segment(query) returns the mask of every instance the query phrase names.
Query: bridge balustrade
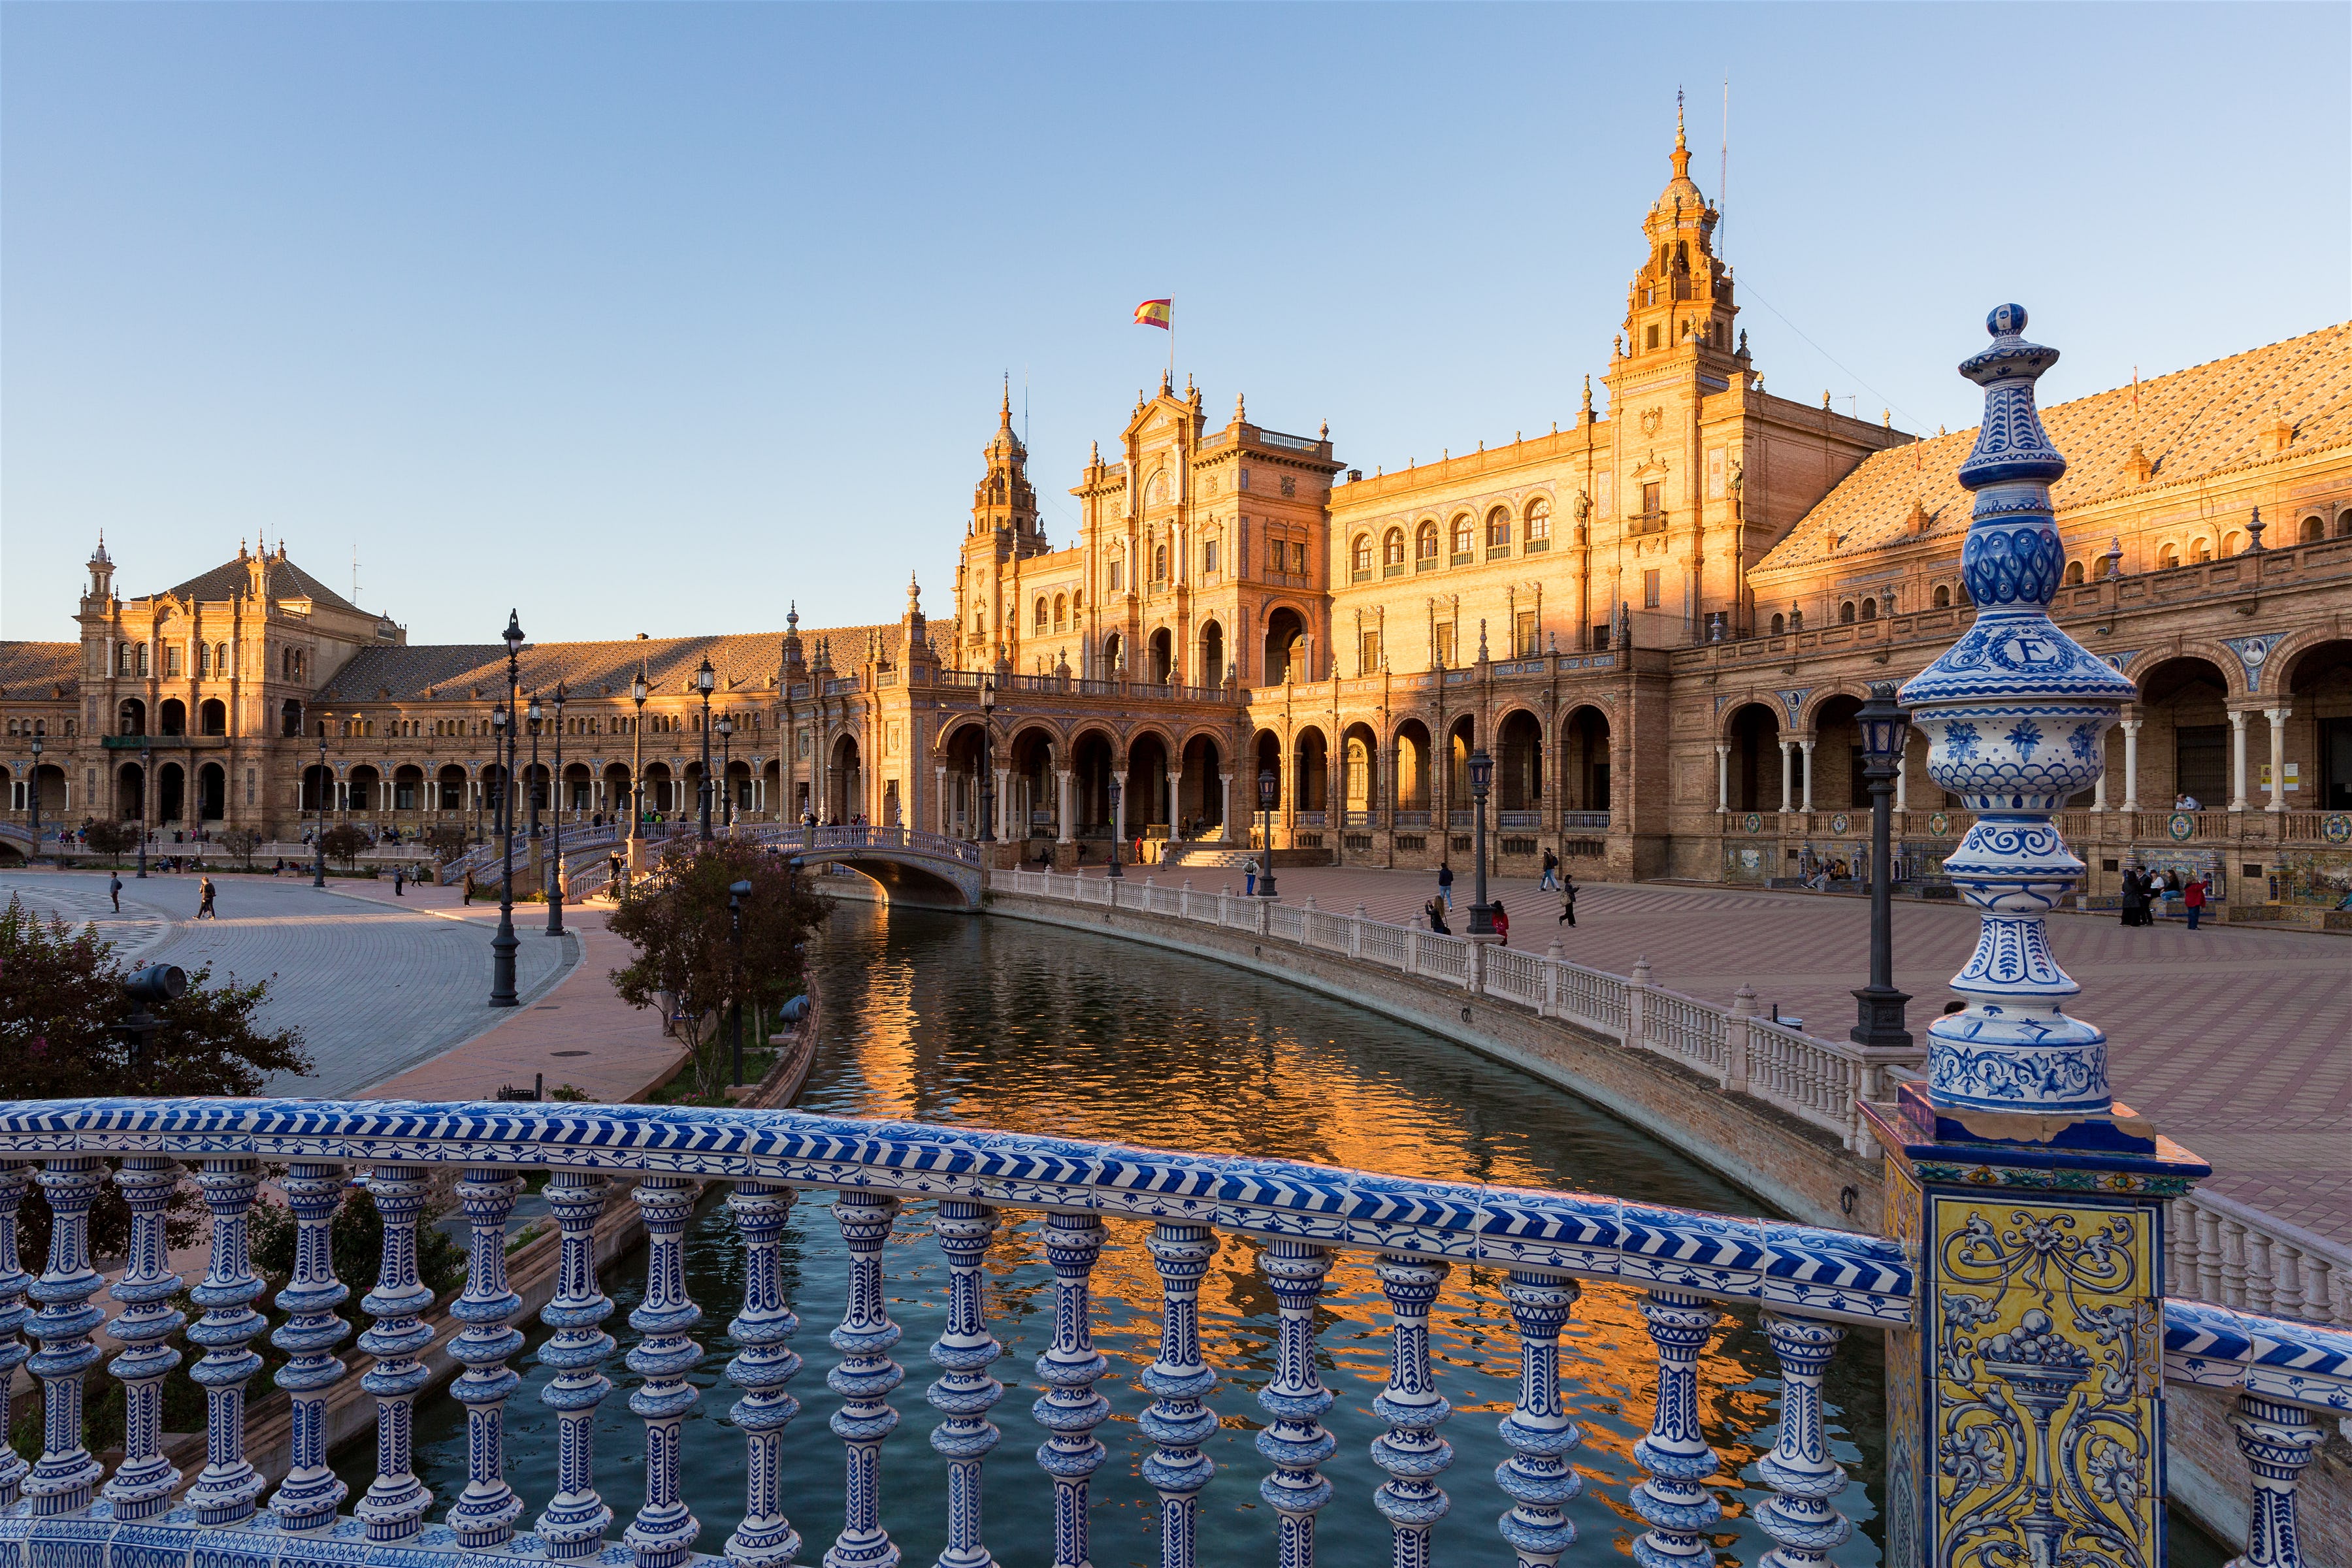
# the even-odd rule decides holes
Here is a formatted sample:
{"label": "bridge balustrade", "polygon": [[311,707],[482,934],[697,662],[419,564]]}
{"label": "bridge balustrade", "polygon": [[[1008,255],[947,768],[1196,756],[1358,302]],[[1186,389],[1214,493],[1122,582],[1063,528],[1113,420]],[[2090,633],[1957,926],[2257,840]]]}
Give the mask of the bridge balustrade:
{"label": "bridge balustrade", "polygon": [[[1771,1495],[1755,1511],[1778,1564],[1820,1563],[1853,1530],[1833,1505],[1847,1479],[1826,1451],[1822,1378],[1848,1333],[1916,1330],[1918,1283],[1902,1245],[1876,1237],[1574,1194],[1404,1179],[1326,1166],[797,1113],[615,1106],[114,1099],[0,1104],[0,1373],[27,1365],[44,1396],[43,1452],[0,1451],[0,1547],[55,1538],[122,1563],[349,1565],[396,1548],[405,1568],[465,1562],[478,1552],[682,1568],[709,1532],[681,1500],[679,1431],[699,1397],[688,1375],[711,1353],[694,1335],[711,1308],[687,1295],[682,1239],[702,1184],[723,1182],[742,1252],[743,1300],[724,1329],[745,1449],[743,1508],[720,1552],[746,1568],[790,1564],[803,1550],[781,1481],[782,1444],[801,1435],[843,1447],[845,1523],[828,1562],[895,1561],[882,1505],[883,1440],[900,1420],[886,1251],[911,1200],[935,1203],[929,1228],[948,1264],[946,1329],[929,1352],[950,1562],[981,1562],[984,1460],[1001,1437],[982,1272],[1001,1211],[1044,1211],[1055,1292],[1054,1342],[1038,1362],[1039,1467],[1055,1495],[1054,1563],[1087,1563],[1090,1480],[1106,1458],[1091,1276],[1113,1240],[1107,1220],[1140,1221],[1160,1287],[1160,1357],[1142,1376],[1165,1565],[1191,1568],[1218,1410],[1199,1327],[1198,1291],[1221,1233],[1249,1237],[1279,1312],[1257,1446],[1284,1564],[1313,1564],[1317,1518],[1338,1496],[1323,1415],[1337,1397],[1317,1352],[1316,1305],[1336,1253],[1370,1253],[1389,1306],[1391,1352],[1369,1501],[1390,1524],[1395,1563],[1427,1565],[1431,1527],[1449,1510],[1447,1402],[1432,1387],[1428,1316],[1456,1265],[1496,1268],[1518,1342],[1496,1485],[1496,1529],[1522,1564],[1552,1564],[1575,1539],[1563,1506],[1580,1492],[1579,1427],[1559,1390],[1559,1343],[1586,1280],[1635,1288],[1654,1350],[1654,1402],[1625,1507],[1647,1527],[1635,1546],[1642,1562],[1706,1563],[1723,1521],[1698,1371],[1727,1304],[1754,1307],[1781,1371],[1775,1444],[1756,1471]],[[2352,1411],[2352,1334],[2178,1300],[2164,1306],[2165,1382],[2239,1392],[2235,1432],[2253,1474],[2253,1562],[2298,1564],[2296,1483],[2330,1419]],[[467,1484],[436,1500],[415,1472],[412,1439],[434,1293],[417,1279],[417,1232],[437,1173],[454,1169],[471,1241],[449,1395],[467,1411]],[[525,1173],[543,1173],[561,1237],[560,1286],[541,1313],[562,1440],[554,1476],[511,1475],[502,1443],[521,1301],[505,1279],[506,1224]],[[645,1480],[633,1519],[608,1545],[620,1510],[593,1484],[597,1409],[614,1391],[593,1230],[622,1180],[648,1236],[629,1410],[644,1423]],[[826,1384],[840,1399],[825,1436],[810,1431],[790,1386],[802,1373],[780,1244],[800,1194],[829,1189],[851,1279]],[[266,1329],[247,1233],[264,1174],[279,1165],[299,1239],[271,1342],[290,1354],[274,1378],[294,1404],[292,1463],[272,1490],[246,1449],[244,1411]],[[356,1500],[327,1462],[323,1414],[352,1327],[339,1312],[360,1283],[377,1427],[375,1478]],[[163,1455],[161,1385],[182,1360],[166,1341],[183,1327],[205,1353],[187,1371],[208,1402],[207,1461],[191,1484]],[[81,1441],[105,1290],[127,1408],[125,1449],[111,1469]],[[209,1268],[182,1311],[163,1233],[171,1191],[193,1174],[211,1214]],[[373,1281],[337,1279],[328,1230],[348,1181],[364,1185],[383,1222]],[[110,1182],[129,1199],[133,1226],[128,1268],[109,1287],[89,1252],[89,1212]],[[37,1180],[55,1216],[47,1262],[37,1278],[16,1260],[17,1208]]]}

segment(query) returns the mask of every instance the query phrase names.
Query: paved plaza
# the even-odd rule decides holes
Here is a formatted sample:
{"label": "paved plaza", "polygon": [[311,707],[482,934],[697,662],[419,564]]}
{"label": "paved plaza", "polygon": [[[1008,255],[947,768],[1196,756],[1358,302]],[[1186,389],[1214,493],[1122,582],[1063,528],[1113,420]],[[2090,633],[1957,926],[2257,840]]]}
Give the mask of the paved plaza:
{"label": "paved plaza", "polygon": [[[2210,925],[2192,934],[2178,921],[2126,930],[2113,915],[2060,914],[2048,922],[2054,955],[2084,988],[2076,1012],[2109,1035],[2111,1079],[2118,1098],[2215,1165],[2211,1189],[2330,1237],[2352,1243],[2352,942],[2337,936]],[[1842,1039],[1856,1016],[1852,990],[1867,979],[1868,902],[1861,897],[1673,884],[1588,885],[1580,880],[1577,928],[1558,924],[1559,899],[1524,879],[1491,883],[1513,921],[1512,944],[1539,952],[1557,940],[1570,960],[1622,975],[1646,955],[1655,984],[1724,1004],[1743,982],[1755,987],[1760,1007],[1804,1018],[1810,1033]],[[1946,984],[1974,948],[1979,921],[1964,907],[1898,900],[1894,910],[1895,983],[1913,995],[1908,1022],[1918,1037],[1952,994]],[[1436,889],[1431,874],[1339,867],[1278,870],[1283,900],[1399,921],[1414,914]],[[1196,890],[1242,886],[1232,871],[1192,872]],[[1471,880],[1463,874],[1454,888],[1456,932],[1465,928]]]}
{"label": "paved plaza", "polygon": [[[275,976],[260,1021],[269,1026],[299,1026],[316,1063],[312,1075],[273,1079],[268,1092],[329,1098],[357,1095],[515,1018],[515,1011],[488,1007],[496,905],[458,911],[453,891],[427,888],[394,901],[390,884],[334,879],[326,893],[310,887],[308,877],[216,876],[218,920],[195,921],[199,879],[194,874],[152,875],[142,882],[125,873],[121,912],[110,909],[105,875],[14,868],[0,873],[0,900],[15,893],[36,911],[93,923],[132,963],[170,962],[191,971],[210,963],[218,978]],[[579,958],[580,938],[546,939],[542,908],[519,907],[518,985],[526,1016]],[[469,1092],[488,1097],[499,1085],[488,1083]]]}

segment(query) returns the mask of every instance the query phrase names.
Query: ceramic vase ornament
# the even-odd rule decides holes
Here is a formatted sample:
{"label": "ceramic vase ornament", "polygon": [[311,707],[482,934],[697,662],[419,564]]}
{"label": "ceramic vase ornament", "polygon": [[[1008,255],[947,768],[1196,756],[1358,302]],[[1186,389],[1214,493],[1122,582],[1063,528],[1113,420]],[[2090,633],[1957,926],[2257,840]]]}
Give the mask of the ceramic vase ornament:
{"label": "ceramic vase ornament", "polygon": [[1979,945],[1952,984],[1969,1005],[1931,1025],[1928,1095],[1935,1109],[2098,1119],[2113,1113],[2103,1032],[2063,1011],[2079,988],[2050,954],[2043,919],[2084,870],[2058,833],[2053,815],[2103,773],[2105,734],[2137,692],[2132,683],[2060,629],[2047,613],[2064,570],[2064,551],[2054,524],[2050,487],[2067,468],[2039,420],[2033,384],[2058,360],[2057,351],[2025,341],[2026,311],[2011,303],[1990,312],[1991,345],[1958,366],[1987,395],[1981,432],[1958,479],[1976,497],[1963,550],[1963,576],[1977,613],[1973,626],[1898,694],[1929,740],[1928,774],[1979,815],[1945,868],[1962,897],[1981,912]]}

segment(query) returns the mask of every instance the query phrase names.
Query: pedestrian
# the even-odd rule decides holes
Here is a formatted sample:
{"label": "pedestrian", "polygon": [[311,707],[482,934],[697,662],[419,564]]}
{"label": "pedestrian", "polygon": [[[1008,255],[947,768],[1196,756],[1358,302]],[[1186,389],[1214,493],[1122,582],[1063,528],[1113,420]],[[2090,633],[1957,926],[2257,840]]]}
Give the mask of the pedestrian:
{"label": "pedestrian", "polygon": [[1424,907],[1423,912],[1430,931],[1438,934],[1450,934],[1450,928],[1444,918],[1445,905],[1441,898],[1433,896]]}
{"label": "pedestrian", "polygon": [[119,874],[110,874],[110,893],[114,911],[120,912],[120,898],[123,884]]}
{"label": "pedestrian", "polygon": [[2183,790],[2177,795],[2173,809],[2182,812],[2193,812],[2202,809],[2199,799]]}
{"label": "pedestrian", "polygon": [[1573,882],[1572,874],[1566,874],[1561,887],[1562,903],[1560,914],[1556,923],[1563,922],[1572,928],[1576,925],[1575,908],[1578,890]]}
{"label": "pedestrian", "polygon": [[404,897],[404,868],[395,864],[394,878],[395,898]]}
{"label": "pedestrian", "polygon": [[1245,883],[1244,897],[1255,897],[1255,884],[1259,869],[1257,861],[1253,858],[1244,859],[1242,868],[1244,873]]}
{"label": "pedestrian", "polygon": [[2126,866],[2122,875],[2119,894],[2119,909],[2120,923],[2127,928],[2141,925],[2146,904],[2146,890],[2137,868]]}
{"label": "pedestrian", "polygon": [[1541,889],[1558,891],[1559,886],[1558,879],[1559,861],[1552,849],[1548,847],[1543,850],[1542,862],[1542,874],[1539,886]]}
{"label": "pedestrian", "polygon": [[215,885],[207,874],[200,879],[200,904],[195,919],[200,920],[207,918],[218,919],[215,906]]}
{"label": "pedestrian", "polygon": [[1500,901],[1496,900],[1491,906],[1491,927],[1503,946],[1507,947],[1509,925],[1507,914]]}
{"label": "pedestrian", "polygon": [[2207,901],[2207,884],[2202,877],[2188,879],[2182,894],[2188,930],[2193,932],[2199,929],[2200,918]]}
{"label": "pedestrian", "polygon": [[469,868],[465,874],[463,886],[462,901],[464,905],[469,907],[477,889],[475,876]]}
{"label": "pedestrian", "polygon": [[1454,878],[1448,860],[1442,860],[1437,878],[1440,897],[1448,911],[1453,908],[1453,888]]}

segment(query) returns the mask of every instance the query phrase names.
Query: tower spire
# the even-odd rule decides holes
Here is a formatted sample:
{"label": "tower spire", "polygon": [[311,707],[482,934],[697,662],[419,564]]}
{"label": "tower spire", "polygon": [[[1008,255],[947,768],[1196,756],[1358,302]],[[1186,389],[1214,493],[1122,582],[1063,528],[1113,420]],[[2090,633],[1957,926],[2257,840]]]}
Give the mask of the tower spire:
{"label": "tower spire", "polygon": [[1682,88],[1677,88],[1677,121],[1674,152],[1671,156],[1675,179],[1687,182],[1690,153],[1687,146],[1685,119],[1684,93]]}

